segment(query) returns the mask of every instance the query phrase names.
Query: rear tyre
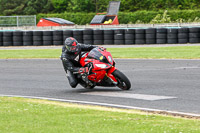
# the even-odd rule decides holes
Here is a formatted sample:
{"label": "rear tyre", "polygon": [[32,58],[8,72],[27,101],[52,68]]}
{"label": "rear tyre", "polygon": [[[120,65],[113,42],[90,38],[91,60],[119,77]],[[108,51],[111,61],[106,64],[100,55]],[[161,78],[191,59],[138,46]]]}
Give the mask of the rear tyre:
{"label": "rear tyre", "polygon": [[129,80],[123,73],[118,70],[115,70],[112,74],[114,75],[118,82],[117,86],[121,89],[124,90],[129,90],[131,88],[131,84]]}

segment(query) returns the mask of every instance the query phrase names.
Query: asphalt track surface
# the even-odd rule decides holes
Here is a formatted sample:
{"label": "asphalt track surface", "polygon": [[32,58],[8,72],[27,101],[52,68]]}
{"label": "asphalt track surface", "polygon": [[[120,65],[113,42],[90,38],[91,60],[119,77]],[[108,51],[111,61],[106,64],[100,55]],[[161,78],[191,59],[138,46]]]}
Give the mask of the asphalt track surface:
{"label": "asphalt track surface", "polygon": [[53,99],[62,99],[61,101],[75,102],[80,103],[103,105],[118,107],[141,109],[143,108],[148,109],[154,109],[187,113],[190,113],[200,115],[200,68],[200,60],[157,60],[135,59],[115,59],[117,68],[125,74],[130,79],[132,86],[129,91],[123,91],[116,87],[108,88],[110,87],[96,87],[92,90],[83,89],[80,85],[75,88],[71,88],[68,83],[61,61],[58,59],[0,59],[0,95],[15,96],[22,96],[39,97]]}

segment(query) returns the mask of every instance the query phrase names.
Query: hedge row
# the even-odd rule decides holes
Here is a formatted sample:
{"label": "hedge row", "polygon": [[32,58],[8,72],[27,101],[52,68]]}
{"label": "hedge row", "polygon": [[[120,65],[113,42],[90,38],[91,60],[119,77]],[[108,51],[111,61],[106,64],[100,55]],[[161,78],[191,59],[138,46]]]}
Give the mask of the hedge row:
{"label": "hedge row", "polygon": [[0,32],[0,46],[30,46],[35,45],[33,46],[52,45],[63,45],[64,40],[68,37],[73,37],[77,39],[79,43],[92,44],[96,45],[111,44],[109,45],[116,44],[132,44],[165,44],[188,43],[200,43],[200,27],[192,27],[190,28],[184,27],[180,28],[158,28],[136,29],[103,29],[105,30],[99,29],[95,29],[73,30],[65,30],[43,31],[8,31]]}
{"label": "hedge row", "polygon": [[[170,18],[170,21],[164,21],[165,23],[180,22],[200,22],[200,10],[171,10],[167,11],[167,16],[166,13],[165,15],[166,11],[145,11],[127,12],[129,13],[123,12],[119,12],[118,17],[120,24],[141,23],[159,23],[159,21],[157,22],[153,21],[155,22],[151,21],[156,18],[156,16],[160,15],[161,17],[156,19]],[[65,19],[73,22],[78,25],[81,25],[90,24],[90,22],[95,15],[95,13],[74,13],[64,12],[66,13],[52,14],[38,14],[37,17],[37,22],[41,19],[39,18],[52,17],[56,17]]]}

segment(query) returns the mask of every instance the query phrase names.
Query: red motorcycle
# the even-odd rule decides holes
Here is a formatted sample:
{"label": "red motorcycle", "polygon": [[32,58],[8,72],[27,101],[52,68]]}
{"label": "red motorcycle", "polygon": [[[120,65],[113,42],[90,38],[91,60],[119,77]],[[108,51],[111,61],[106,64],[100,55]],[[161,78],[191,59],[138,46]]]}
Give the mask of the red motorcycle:
{"label": "red motorcycle", "polygon": [[98,47],[91,50],[91,51],[84,54],[82,56],[80,60],[80,64],[84,67],[85,66],[90,66],[90,72],[86,81],[84,82],[88,85],[83,87],[91,89],[94,88],[96,86],[115,87],[116,86],[123,90],[128,90],[131,88],[131,84],[128,78],[121,72],[117,69],[115,67],[115,62],[112,57],[110,52],[106,51],[106,49],[103,49]]}

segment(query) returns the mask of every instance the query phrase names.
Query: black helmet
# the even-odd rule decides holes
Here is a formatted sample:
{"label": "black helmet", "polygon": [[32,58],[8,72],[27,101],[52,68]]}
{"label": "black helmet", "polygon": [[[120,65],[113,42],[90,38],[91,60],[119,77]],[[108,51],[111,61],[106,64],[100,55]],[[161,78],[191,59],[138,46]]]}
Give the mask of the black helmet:
{"label": "black helmet", "polygon": [[78,45],[77,47],[78,43],[76,39],[72,37],[68,37],[67,39],[66,37],[65,43],[66,44],[64,44],[66,48],[69,53],[74,53],[78,51]]}

